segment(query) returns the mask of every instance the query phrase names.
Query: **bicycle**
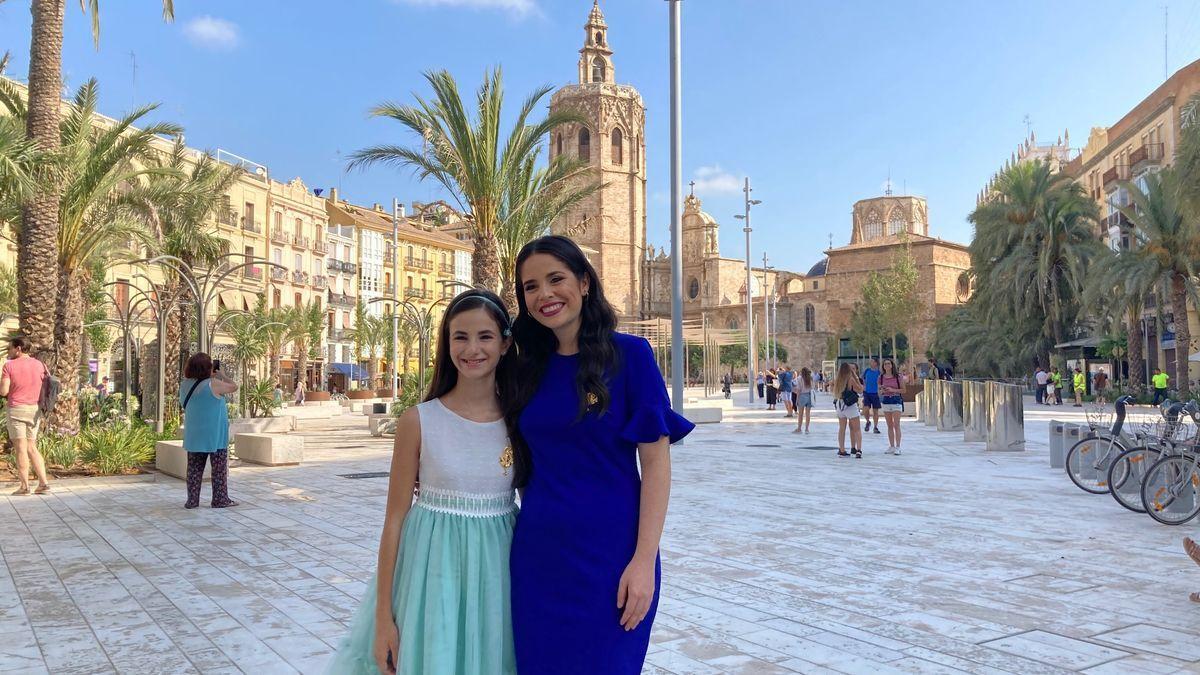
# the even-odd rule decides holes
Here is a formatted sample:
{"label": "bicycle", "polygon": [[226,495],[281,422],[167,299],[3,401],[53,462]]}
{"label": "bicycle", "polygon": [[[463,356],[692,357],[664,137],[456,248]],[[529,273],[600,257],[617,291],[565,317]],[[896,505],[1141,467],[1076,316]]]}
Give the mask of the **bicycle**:
{"label": "bicycle", "polygon": [[1148,470],[1141,487],[1141,496],[1146,513],[1160,523],[1168,525],[1181,525],[1196,517],[1200,512],[1200,455],[1197,451],[1197,440],[1193,441],[1187,448],[1160,458]]}
{"label": "bicycle", "polygon": [[1114,402],[1115,416],[1111,428],[1107,430],[1089,425],[1088,436],[1075,443],[1066,454],[1065,463],[1066,471],[1073,483],[1081,489],[1092,494],[1102,494],[1109,492],[1108,473],[1109,465],[1117,456],[1130,448],[1133,440],[1123,430],[1126,413],[1126,406],[1133,403],[1133,397],[1127,395],[1119,398]]}
{"label": "bicycle", "polygon": [[[1176,448],[1191,440],[1194,444],[1194,432],[1200,412],[1200,406],[1193,401],[1186,404],[1168,402],[1162,412],[1163,420],[1155,425],[1153,433],[1137,434],[1140,444],[1121,453],[1110,463],[1107,474],[1107,481],[1110,487],[1110,493],[1120,505],[1134,512],[1145,513],[1141,495],[1141,487],[1150,466],[1159,459],[1175,452]],[[1185,413],[1193,420],[1192,433],[1188,432],[1181,416]]]}

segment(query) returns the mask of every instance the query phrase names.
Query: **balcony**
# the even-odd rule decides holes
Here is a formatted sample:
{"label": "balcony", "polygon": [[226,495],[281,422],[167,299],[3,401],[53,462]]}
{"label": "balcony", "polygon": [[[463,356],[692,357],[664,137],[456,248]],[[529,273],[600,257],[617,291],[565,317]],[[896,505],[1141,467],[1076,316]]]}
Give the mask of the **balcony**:
{"label": "balcony", "polygon": [[393,264],[395,259],[394,251],[389,250],[384,252],[383,260],[384,264],[389,265]]}
{"label": "balcony", "polygon": [[1129,174],[1128,165],[1118,164],[1109,169],[1102,174],[1102,182],[1106,191],[1112,191],[1116,189],[1116,183],[1119,181],[1124,181],[1129,179]]}
{"label": "balcony", "polygon": [[292,283],[296,285],[307,285],[311,282],[308,273],[300,270],[292,270]]}
{"label": "balcony", "polygon": [[263,231],[262,221],[243,218],[242,221],[242,229],[247,232],[259,234]]}
{"label": "balcony", "polygon": [[1109,214],[1106,219],[1106,227],[1112,228],[1111,227],[1116,226],[1124,230],[1132,229],[1134,226],[1124,213],[1119,211],[1114,212]]}
{"label": "balcony", "polygon": [[409,256],[411,257],[406,257],[405,262],[406,267],[414,269],[429,270],[433,270],[433,262],[429,260],[419,259]]}
{"label": "balcony", "polygon": [[328,243],[323,239],[316,239],[313,243],[313,249],[317,254],[324,255],[328,253]]}
{"label": "balcony", "polygon": [[324,290],[327,286],[327,282],[328,278],[323,275],[319,275],[312,277],[312,284],[314,288],[320,290]]}
{"label": "balcony", "polygon": [[328,341],[333,342],[351,342],[351,329],[335,329],[331,328],[328,333]]}
{"label": "balcony", "polygon": [[431,299],[431,292],[425,289],[407,288],[405,290],[405,298],[408,299],[408,298],[425,300]]}
{"label": "balcony", "polygon": [[354,307],[356,304],[355,298],[343,293],[337,293],[330,290],[328,293],[328,303],[333,306],[344,307]]}
{"label": "balcony", "polygon": [[291,237],[291,245],[298,248],[304,248],[306,249],[310,247],[310,241],[309,237],[297,234],[293,234]]}
{"label": "balcony", "polygon": [[236,211],[232,209],[219,209],[217,215],[217,219],[220,224],[236,228],[239,224],[239,217]]}
{"label": "balcony", "polygon": [[271,277],[273,281],[281,281],[286,280],[288,271],[286,269],[277,267],[271,267]]}
{"label": "balcony", "polygon": [[454,274],[455,269],[453,264],[449,263],[440,263],[439,268],[440,272],[444,274]]}
{"label": "balcony", "polygon": [[245,267],[241,269],[242,275],[245,279],[258,281],[263,278],[263,269],[254,265],[253,267]]}
{"label": "balcony", "polygon": [[380,284],[380,288],[382,293],[388,296],[394,297],[396,292],[396,288],[395,284]]}
{"label": "balcony", "polygon": [[291,243],[291,236],[280,228],[273,228],[271,234],[271,239],[272,243],[282,244],[286,245]]}
{"label": "balcony", "polygon": [[342,272],[350,274],[356,274],[357,270],[357,264],[350,262],[346,262],[342,261],[341,266]]}
{"label": "balcony", "polygon": [[342,263],[338,260],[333,258],[327,259],[326,267],[328,271],[337,272],[342,271]]}
{"label": "balcony", "polygon": [[1132,170],[1136,171],[1142,168],[1161,164],[1164,152],[1164,144],[1160,143],[1149,143],[1143,145],[1131,153],[1129,159],[1129,163]]}

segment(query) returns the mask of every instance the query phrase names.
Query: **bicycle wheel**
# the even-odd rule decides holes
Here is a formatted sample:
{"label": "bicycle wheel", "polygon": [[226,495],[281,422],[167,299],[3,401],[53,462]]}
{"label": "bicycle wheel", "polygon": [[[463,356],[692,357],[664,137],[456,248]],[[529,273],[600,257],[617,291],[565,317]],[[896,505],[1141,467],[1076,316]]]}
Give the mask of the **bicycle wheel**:
{"label": "bicycle wheel", "polygon": [[1108,473],[1109,465],[1115,457],[1126,449],[1116,438],[1098,437],[1083,438],[1071,447],[1065,458],[1066,470],[1070,478],[1080,489],[1093,494],[1103,494],[1109,492]]}
{"label": "bicycle wheel", "polygon": [[1169,455],[1158,460],[1148,470],[1141,489],[1143,506],[1148,514],[1158,522],[1169,525],[1180,525],[1194,518],[1200,511],[1200,468],[1197,464],[1196,458],[1190,455]]}
{"label": "bicycle wheel", "polygon": [[1121,452],[1108,466],[1107,480],[1111,494],[1120,505],[1132,511],[1140,513],[1145,512],[1141,496],[1141,485],[1149,468],[1161,455],[1159,447],[1142,445]]}

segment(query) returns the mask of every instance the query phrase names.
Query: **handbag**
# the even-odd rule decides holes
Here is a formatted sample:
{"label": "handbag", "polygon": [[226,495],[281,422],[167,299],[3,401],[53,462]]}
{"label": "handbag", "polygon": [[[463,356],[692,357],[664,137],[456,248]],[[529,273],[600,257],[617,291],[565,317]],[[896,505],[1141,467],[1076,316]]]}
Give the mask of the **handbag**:
{"label": "handbag", "polygon": [[844,407],[848,407],[857,404],[859,400],[859,394],[850,388],[845,388],[840,397]]}

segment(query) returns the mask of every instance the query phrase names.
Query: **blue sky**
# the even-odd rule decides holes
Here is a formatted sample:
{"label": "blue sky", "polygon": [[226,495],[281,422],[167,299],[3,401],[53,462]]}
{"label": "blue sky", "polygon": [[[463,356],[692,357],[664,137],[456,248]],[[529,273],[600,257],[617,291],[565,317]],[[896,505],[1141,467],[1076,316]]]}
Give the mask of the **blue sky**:
{"label": "blue sky", "polygon": [[[722,223],[721,247],[727,257],[743,255],[735,214],[741,210],[740,177],[749,175],[763,204],[755,210],[755,260],[766,249],[775,265],[803,271],[820,258],[831,233],[836,246],[848,241],[852,202],[881,193],[890,170],[895,189],[927,197],[933,235],[966,243],[970,237],[969,214],[978,189],[1026,135],[1026,115],[1040,139],[1052,139],[1069,128],[1073,147],[1084,144],[1090,126],[1109,126],[1163,81],[1163,3],[1138,0],[952,0],[932,1],[684,0],[684,180],[697,179],[704,208]],[[190,146],[231,151],[268,166],[278,179],[300,176],[312,187],[340,186],[345,197],[360,203],[427,200],[442,196],[436,187],[384,167],[346,174],[345,155],[372,143],[413,141],[395,123],[367,118],[367,109],[384,100],[410,101],[413,92],[426,93],[421,72],[445,67],[471,92],[489,66],[502,65],[512,106],[537,85],[572,83],[590,0],[356,0],[336,3],[307,0],[176,0],[177,22],[162,24],[158,0],[103,1],[101,49],[95,51],[77,3],[68,3],[64,62],[68,86],[99,78],[104,112],[115,115],[137,102],[161,102],[158,117],[184,124]],[[669,243],[667,4],[659,0],[602,0],[619,81],[639,87],[648,108],[649,238],[658,247]],[[1168,62],[1171,72],[1200,57],[1200,1],[1169,0]],[[23,76],[28,65],[29,2],[10,0],[0,5],[0,49],[13,52],[10,74]]]}

